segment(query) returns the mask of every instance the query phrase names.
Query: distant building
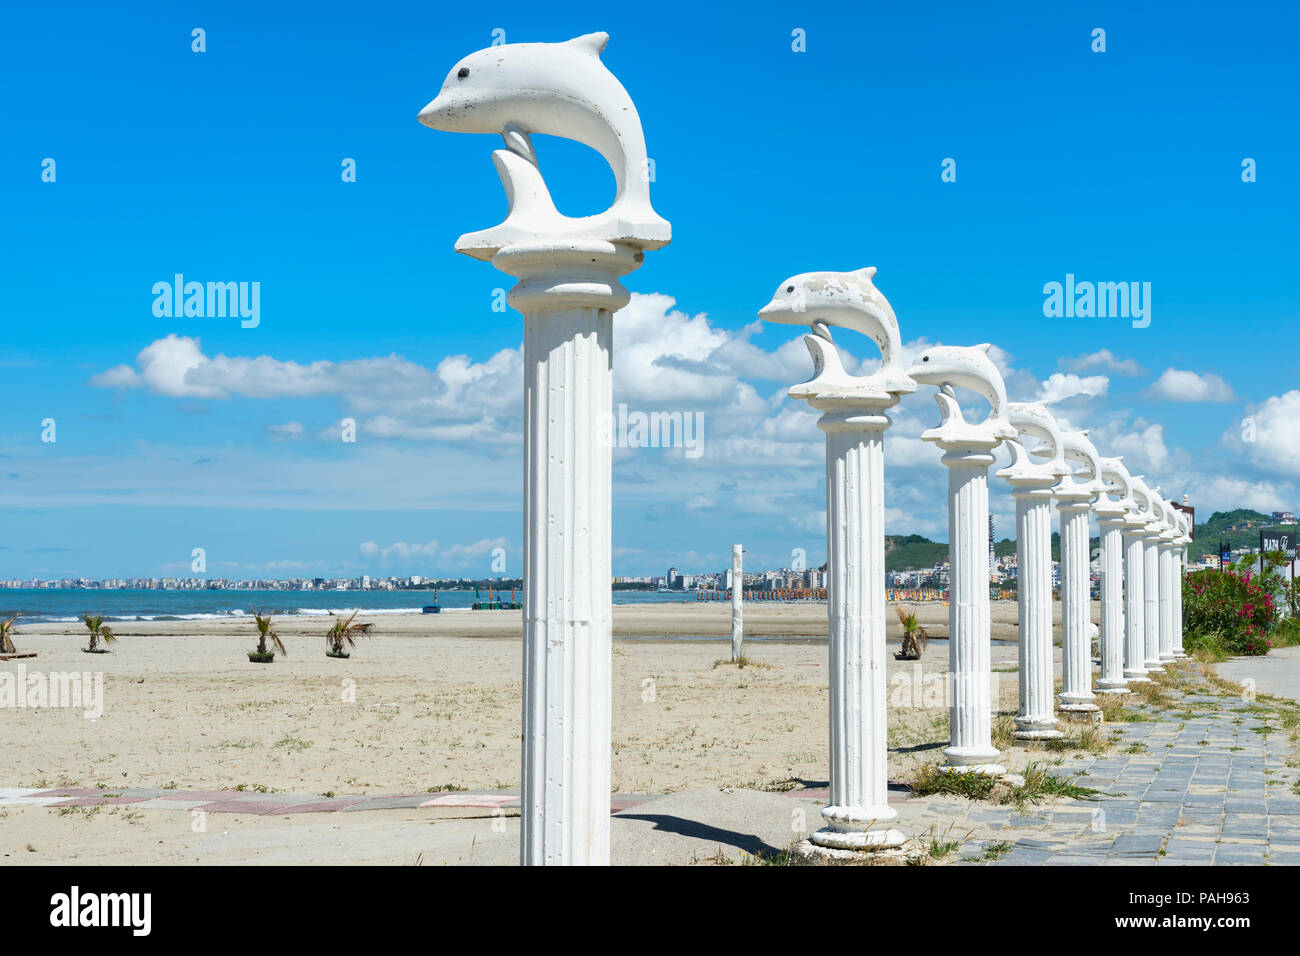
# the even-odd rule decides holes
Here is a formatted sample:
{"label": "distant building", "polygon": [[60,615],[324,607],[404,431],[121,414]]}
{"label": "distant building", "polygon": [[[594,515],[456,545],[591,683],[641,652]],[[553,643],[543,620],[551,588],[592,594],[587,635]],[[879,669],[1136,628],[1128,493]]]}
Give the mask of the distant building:
{"label": "distant building", "polygon": [[1273,521],[1282,524],[1291,524],[1296,523],[1296,517],[1291,511],[1275,511],[1270,514]]}

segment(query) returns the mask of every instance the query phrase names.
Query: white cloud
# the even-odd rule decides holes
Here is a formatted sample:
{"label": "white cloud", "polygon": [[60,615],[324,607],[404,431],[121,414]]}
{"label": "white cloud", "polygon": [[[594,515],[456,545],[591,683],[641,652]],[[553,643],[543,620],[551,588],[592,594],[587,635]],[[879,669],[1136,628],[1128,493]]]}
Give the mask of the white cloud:
{"label": "white cloud", "polygon": [[305,429],[301,422],[291,421],[283,424],[272,425],[267,428],[268,432],[274,437],[286,440],[299,440],[305,435]]}
{"label": "white cloud", "polygon": [[1089,437],[1102,455],[1108,457],[1118,456],[1124,458],[1125,467],[1133,474],[1145,474],[1152,484],[1160,484],[1163,473],[1171,464],[1173,456],[1165,441],[1163,425],[1138,417],[1130,423],[1124,419],[1116,419],[1090,430]]}
{"label": "white cloud", "polygon": [[1170,367],[1144,393],[1147,397],[1161,400],[1181,402],[1228,402],[1236,400],[1235,393],[1229,384],[1219,375],[1212,373],[1200,375],[1192,371],[1175,369]]}
{"label": "white cloud", "polygon": [[1109,385],[1109,378],[1103,375],[1082,377],[1077,375],[1057,372],[1041,383],[1041,390],[1037,400],[1050,405],[1060,403],[1073,398],[1082,397],[1092,398],[1104,395]]}
{"label": "white cloud", "polygon": [[410,562],[415,561],[441,569],[466,570],[486,576],[494,573],[491,568],[491,561],[497,548],[518,554],[519,550],[517,546],[512,549],[510,541],[503,537],[478,540],[467,544],[457,544],[442,548],[436,539],[423,543],[411,543],[400,541],[384,546],[372,541],[363,542],[358,549],[362,557],[386,565],[410,566]]}
{"label": "white cloud", "polygon": [[1300,431],[1300,391],[1292,390],[1278,396],[1271,397],[1259,405],[1251,407],[1249,416],[1237,427],[1231,428],[1225,437],[1232,443],[1238,442],[1253,463],[1271,472],[1288,475],[1293,475],[1300,471],[1300,442],[1296,439]]}
{"label": "white cloud", "polygon": [[1068,372],[1082,372],[1094,369],[1099,369],[1121,375],[1136,376],[1145,374],[1145,370],[1135,359],[1129,358],[1121,359],[1108,349],[1102,349],[1096,352],[1080,355],[1073,358],[1061,358],[1059,365]]}

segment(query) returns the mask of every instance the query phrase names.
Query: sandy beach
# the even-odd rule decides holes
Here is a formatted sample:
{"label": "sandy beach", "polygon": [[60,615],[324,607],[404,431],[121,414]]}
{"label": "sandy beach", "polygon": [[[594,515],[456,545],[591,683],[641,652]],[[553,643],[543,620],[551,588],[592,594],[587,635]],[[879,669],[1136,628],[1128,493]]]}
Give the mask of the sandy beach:
{"label": "sandy beach", "polygon": [[[325,619],[285,617],[276,622],[289,654],[268,666],[246,660],[256,641],[250,619],[120,624],[112,654],[85,655],[85,627],[69,623],[22,627],[18,647],[39,657],[0,664],[9,671],[103,671],[103,714],[92,720],[75,708],[24,708],[6,710],[7,786],[233,788],[329,794],[415,793],[448,788],[513,789],[519,787],[520,612],[464,612],[375,616],[375,629],[346,661],[324,657]],[[701,786],[760,788],[788,781],[826,781],[828,740],[825,605],[751,605],[746,608],[747,634],[762,638],[747,645],[750,668],[716,663],[728,656],[729,610],[725,605],[617,606],[613,668],[613,785],[617,791],[656,793]],[[899,636],[897,623],[890,623],[890,776],[904,776],[917,761],[934,760],[947,736],[947,713],[937,688],[925,683],[948,669],[945,641],[932,644],[921,666],[892,660]],[[1015,645],[994,644],[995,675],[1003,709],[1016,706]],[[995,640],[1014,640],[1015,603],[994,602]],[[938,638],[946,633],[946,608],[937,604],[920,607],[921,619]],[[711,640],[670,639],[684,635],[715,637]]]}

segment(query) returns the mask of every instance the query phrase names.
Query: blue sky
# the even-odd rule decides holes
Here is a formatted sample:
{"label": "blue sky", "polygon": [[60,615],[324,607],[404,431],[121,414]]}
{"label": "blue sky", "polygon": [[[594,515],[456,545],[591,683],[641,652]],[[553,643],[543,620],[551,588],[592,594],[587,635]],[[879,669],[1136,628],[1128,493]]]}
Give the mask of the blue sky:
{"label": "blue sky", "polygon": [[[675,238],[626,281],[638,297],[615,321],[616,399],[635,409],[699,411],[705,423],[704,455],[686,460],[677,449],[619,450],[615,468],[615,574],[719,569],[738,540],[756,565],[786,565],[795,547],[824,560],[822,441],[811,412],[782,396],[811,370],[796,328],[755,326],[755,313],[787,275],[874,265],[908,343],[997,344],[1012,399],[1050,398],[1058,415],[1201,512],[1241,506],[1297,509],[1297,320],[1296,13],[1281,4],[1130,9],[1124,4],[927,5],[868,10],[859,5],[551,5],[259,5],[9,6],[0,39],[4,141],[0,162],[3,405],[0,409],[0,577],[188,574],[190,550],[205,547],[211,575],[487,573],[492,548],[503,546],[516,573],[520,542],[521,316],[491,309],[508,276],[451,250],[457,235],[498,223],[505,203],[490,157],[495,138],[431,132],[414,119],[458,59],[492,42],[557,41],[601,29],[612,36],[603,58],[637,103],[656,174],[651,197]],[[938,420],[931,387],[900,405],[887,443],[889,531],[945,536],[944,471],[918,433]],[[199,281],[259,281],[261,321],[154,317],[152,285],[177,273]],[[1070,273],[1082,280],[1151,282],[1152,320],[1045,318],[1043,286]],[[613,175],[584,145],[539,138],[541,170],[564,213],[600,212],[612,198]],[[1013,505],[996,481],[992,508],[1007,531]],[[338,441],[337,422],[356,418],[358,442]],[[839,345],[869,363],[875,352],[841,335]],[[191,52],[192,28],[206,29],[207,52]],[[340,181],[343,158],[356,159],[357,182]],[[807,52],[791,51],[793,29],[806,30]],[[941,182],[943,159],[956,160],[956,182]],[[1257,182],[1242,182],[1243,159],[1256,160]],[[1106,30],[1106,52],[1091,51],[1093,29]],[[45,418],[56,420],[56,442],[40,441]],[[56,182],[41,181],[44,158],[55,159]]]}

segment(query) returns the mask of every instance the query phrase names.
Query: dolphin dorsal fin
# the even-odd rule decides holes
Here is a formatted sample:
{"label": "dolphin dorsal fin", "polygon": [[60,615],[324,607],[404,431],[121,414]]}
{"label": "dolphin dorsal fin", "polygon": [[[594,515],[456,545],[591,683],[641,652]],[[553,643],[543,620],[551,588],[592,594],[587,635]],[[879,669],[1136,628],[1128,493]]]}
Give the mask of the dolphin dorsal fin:
{"label": "dolphin dorsal fin", "polygon": [[972,347],[976,349],[988,353],[991,347],[991,343],[982,343]]}
{"label": "dolphin dorsal fin", "polygon": [[877,267],[873,266],[869,266],[864,268],[856,270],[852,273],[853,275],[860,276],[870,281],[873,279],[877,271]]}
{"label": "dolphin dorsal fin", "polygon": [[602,32],[595,32],[570,39],[567,43],[583,49],[595,56],[599,57],[609,40],[609,34]]}

